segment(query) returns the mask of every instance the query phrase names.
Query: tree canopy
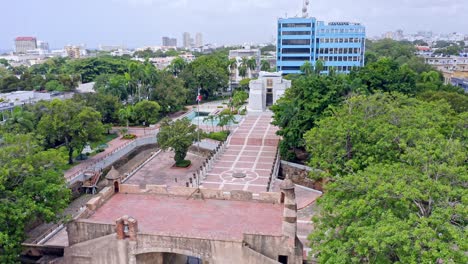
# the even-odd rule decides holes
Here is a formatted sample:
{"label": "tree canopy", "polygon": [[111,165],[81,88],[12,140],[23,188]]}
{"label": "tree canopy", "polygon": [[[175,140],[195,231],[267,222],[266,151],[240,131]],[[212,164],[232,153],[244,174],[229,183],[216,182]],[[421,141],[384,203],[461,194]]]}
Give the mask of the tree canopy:
{"label": "tree canopy", "polygon": [[468,259],[465,253],[468,249],[466,244],[467,194],[465,185],[468,179],[467,166],[467,113],[457,115],[446,102],[425,102],[399,94],[379,94],[352,97],[342,106],[333,110],[333,115],[320,121],[316,127],[306,134],[307,147],[312,157],[309,165],[323,171],[318,177],[327,177],[332,180],[326,187],[326,192],[319,202],[319,214],[314,218],[315,228],[310,238],[313,252],[321,263],[466,263]]}
{"label": "tree canopy", "polygon": [[25,238],[25,230],[27,225],[36,220],[41,220],[49,222],[56,220],[58,215],[68,204],[70,193],[66,186],[62,170],[65,162],[57,149],[44,150],[32,134],[1,134],[0,139],[0,263],[14,263],[22,249],[21,244]]}
{"label": "tree canopy", "polygon": [[81,151],[87,143],[100,138],[104,132],[104,128],[101,122],[101,114],[92,108],[83,105],[72,100],[63,101],[59,100],[54,100],[49,103],[45,104],[46,108],[38,124],[38,132],[44,139],[47,145],[52,146],[63,144],[67,147],[69,155],[69,164],[73,164],[73,154],[75,150]]}
{"label": "tree canopy", "polygon": [[175,153],[174,159],[177,165],[182,164],[184,161],[188,151],[190,147],[197,139],[197,127],[191,123],[190,119],[185,118],[175,121],[171,121],[168,119],[163,120],[160,130],[158,134],[158,143],[161,149],[166,150],[172,149]]}

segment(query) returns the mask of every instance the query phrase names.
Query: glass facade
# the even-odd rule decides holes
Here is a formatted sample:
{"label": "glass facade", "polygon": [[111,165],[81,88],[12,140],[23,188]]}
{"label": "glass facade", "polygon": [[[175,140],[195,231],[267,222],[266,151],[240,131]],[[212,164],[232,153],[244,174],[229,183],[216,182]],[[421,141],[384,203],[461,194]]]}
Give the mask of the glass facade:
{"label": "glass facade", "polygon": [[338,72],[349,73],[353,67],[362,67],[364,64],[365,42],[366,34],[365,27],[357,23],[339,22],[334,22],[326,24],[313,18],[287,18],[278,20],[277,65],[277,70],[281,71],[285,74],[300,73],[300,67],[308,60],[313,66],[317,60],[322,60],[325,66],[323,73],[328,73],[331,68]]}

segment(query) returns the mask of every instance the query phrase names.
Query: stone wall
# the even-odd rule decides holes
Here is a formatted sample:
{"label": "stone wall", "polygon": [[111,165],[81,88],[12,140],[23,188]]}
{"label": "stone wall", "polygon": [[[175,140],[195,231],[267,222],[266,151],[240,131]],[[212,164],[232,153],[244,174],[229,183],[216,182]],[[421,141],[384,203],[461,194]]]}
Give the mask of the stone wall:
{"label": "stone wall", "polygon": [[104,236],[76,244],[65,248],[64,257],[62,263],[71,264],[128,264],[128,250],[130,242],[127,240],[117,240],[115,234]]}
{"label": "stone wall", "polygon": [[77,220],[71,222],[67,224],[67,231],[68,235],[69,245],[71,245],[101,237],[115,233],[115,225],[107,224],[100,224],[89,221],[90,220],[81,219]]}
{"label": "stone wall", "polygon": [[211,189],[199,189],[200,193],[196,196],[197,188],[176,186],[169,187],[165,185],[146,185],[144,188],[139,185],[121,184],[120,187],[120,192],[128,194],[152,194],[176,196],[188,197],[192,194],[194,198],[201,196],[205,199],[227,200],[248,201],[255,201],[269,203],[280,203],[281,194],[274,192],[264,192],[257,194],[253,194],[252,192],[235,190],[231,192]]}
{"label": "stone wall", "polygon": [[284,255],[289,257],[289,263],[294,264],[302,264],[302,258],[303,246],[301,242],[296,238],[292,241],[295,241],[295,245],[289,245],[290,238],[282,236],[277,236],[250,234],[244,234],[244,241],[249,247],[255,251],[260,253],[269,258],[277,260],[279,255]]}
{"label": "stone wall", "polygon": [[288,177],[290,179],[296,184],[304,186],[316,190],[323,191],[323,185],[321,181],[316,181],[309,178],[309,174],[313,169],[307,166],[302,165],[284,161],[281,161],[280,171],[280,175],[284,178]]}

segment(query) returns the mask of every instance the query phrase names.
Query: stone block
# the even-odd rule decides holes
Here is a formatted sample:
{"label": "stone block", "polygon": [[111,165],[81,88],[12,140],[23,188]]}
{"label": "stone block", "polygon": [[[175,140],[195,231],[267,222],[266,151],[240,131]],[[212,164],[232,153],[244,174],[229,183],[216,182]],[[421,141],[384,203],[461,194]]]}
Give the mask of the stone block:
{"label": "stone block", "polygon": [[166,194],[168,193],[167,186],[168,185],[146,185],[146,191],[153,194]]}
{"label": "stone block", "polygon": [[232,191],[230,196],[231,200],[246,201],[252,200],[253,199],[253,195],[252,192],[238,190],[234,190]]}
{"label": "stone block", "polygon": [[94,211],[98,208],[100,204],[101,198],[100,196],[96,196],[91,199],[86,203],[86,207],[90,210]]}
{"label": "stone block", "polygon": [[142,192],[139,185],[135,185],[123,184],[121,185],[120,186],[120,192],[123,193],[133,194],[137,194]]}

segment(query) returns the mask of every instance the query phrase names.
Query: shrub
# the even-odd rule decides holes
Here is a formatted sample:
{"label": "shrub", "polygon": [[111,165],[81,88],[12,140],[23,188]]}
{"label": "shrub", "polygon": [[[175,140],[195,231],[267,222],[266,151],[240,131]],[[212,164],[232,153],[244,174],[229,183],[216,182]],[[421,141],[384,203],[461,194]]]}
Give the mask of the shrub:
{"label": "shrub", "polygon": [[132,140],[136,138],[137,138],[137,136],[133,134],[127,134],[123,136],[122,139],[128,140]]}
{"label": "shrub", "polygon": [[214,140],[221,141],[226,141],[228,136],[229,136],[229,131],[221,131],[217,132],[212,132],[206,135],[206,137]]}
{"label": "shrub", "polygon": [[186,168],[190,166],[191,165],[191,161],[189,160],[183,160],[181,161],[176,163],[175,166],[181,168]]}

